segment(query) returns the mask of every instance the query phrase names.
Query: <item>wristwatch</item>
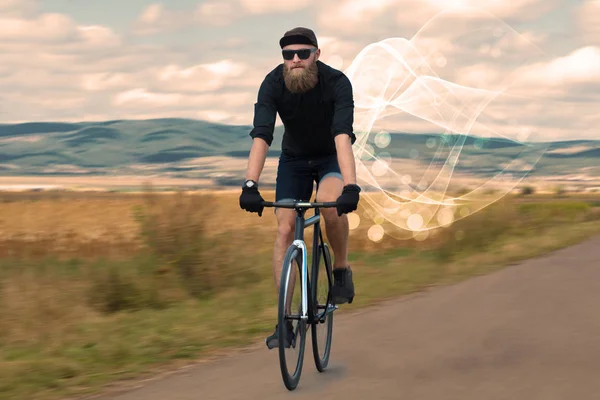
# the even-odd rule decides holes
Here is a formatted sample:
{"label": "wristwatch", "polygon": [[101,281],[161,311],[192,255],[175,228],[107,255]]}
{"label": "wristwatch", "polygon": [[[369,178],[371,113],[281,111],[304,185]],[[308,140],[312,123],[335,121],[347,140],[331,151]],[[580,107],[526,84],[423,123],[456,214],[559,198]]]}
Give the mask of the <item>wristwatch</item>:
{"label": "wristwatch", "polygon": [[242,187],[245,188],[249,188],[257,186],[257,182],[255,182],[255,181],[250,179],[245,181]]}

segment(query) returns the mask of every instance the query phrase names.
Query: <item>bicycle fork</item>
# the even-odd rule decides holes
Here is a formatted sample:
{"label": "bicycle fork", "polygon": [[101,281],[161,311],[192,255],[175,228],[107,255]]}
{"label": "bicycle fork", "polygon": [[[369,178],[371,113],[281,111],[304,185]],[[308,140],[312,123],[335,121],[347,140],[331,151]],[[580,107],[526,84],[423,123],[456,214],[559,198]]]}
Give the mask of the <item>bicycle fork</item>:
{"label": "bicycle fork", "polygon": [[301,250],[302,261],[301,274],[302,312],[299,318],[307,322],[308,318],[308,279],[307,252],[306,243],[302,240],[297,239],[293,241],[294,245]]}

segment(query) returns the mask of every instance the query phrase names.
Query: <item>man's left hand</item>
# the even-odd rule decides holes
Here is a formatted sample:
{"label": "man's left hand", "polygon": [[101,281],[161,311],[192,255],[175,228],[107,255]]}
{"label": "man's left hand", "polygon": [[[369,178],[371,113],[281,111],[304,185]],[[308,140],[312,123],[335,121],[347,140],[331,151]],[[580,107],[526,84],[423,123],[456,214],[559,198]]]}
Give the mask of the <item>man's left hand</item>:
{"label": "man's left hand", "polygon": [[351,184],[344,186],[342,193],[337,200],[337,210],[338,216],[341,216],[342,214],[349,213],[357,209],[357,207],[359,200],[359,194],[361,190],[359,186],[354,184]]}

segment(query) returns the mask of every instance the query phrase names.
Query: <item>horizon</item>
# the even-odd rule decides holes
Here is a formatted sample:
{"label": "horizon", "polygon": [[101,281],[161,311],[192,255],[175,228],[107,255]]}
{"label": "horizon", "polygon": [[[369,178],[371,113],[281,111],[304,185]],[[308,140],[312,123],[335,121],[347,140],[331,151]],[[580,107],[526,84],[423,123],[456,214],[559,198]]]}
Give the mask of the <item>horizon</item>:
{"label": "horizon", "polygon": [[[161,117],[159,118],[143,118],[113,119],[89,121],[57,121],[50,120],[32,121],[13,123],[0,122],[0,126],[13,126],[24,125],[47,124],[70,124],[77,125],[104,124],[112,122],[140,122],[165,121],[169,120],[178,121],[188,121],[208,124],[213,125],[248,129],[248,133],[252,129],[252,125],[217,122],[194,118],[178,117]],[[414,132],[387,130],[390,135],[405,135],[424,136],[428,135],[441,136],[463,136],[488,140],[505,141],[520,143],[525,145],[529,143],[541,144],[577,142],[600,142],[600,137],[595,139],[591,138],[585,138],[581,139],[575,138],[569,138],[550,140],[519,141],[515,139],[502,137],[482,136],[475,133],[466,134],[449,132]],[[274,128],[276,133],[283,128],[283,125],[278,125]],[[280,145],[281,136],[278,141],[272,143]],[[251,139],[249,135],[249,141],[248,150],[251,145]],[[12,136],[23,136],[18,134]]]}

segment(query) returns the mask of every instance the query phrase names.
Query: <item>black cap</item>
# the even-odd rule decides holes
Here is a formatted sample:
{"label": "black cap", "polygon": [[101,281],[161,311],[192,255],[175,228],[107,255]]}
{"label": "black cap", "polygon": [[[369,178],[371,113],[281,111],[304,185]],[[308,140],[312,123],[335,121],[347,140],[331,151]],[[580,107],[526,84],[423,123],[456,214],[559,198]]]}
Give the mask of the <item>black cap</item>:
{"label": "black cap", "polygon": [[293,29],[286,32],[279,42],[281,48],[293,44],[302,44],[313,45],[318,48],[318,44],[316,36],[314,32],[310,29],[302,27],[297,27]]}

